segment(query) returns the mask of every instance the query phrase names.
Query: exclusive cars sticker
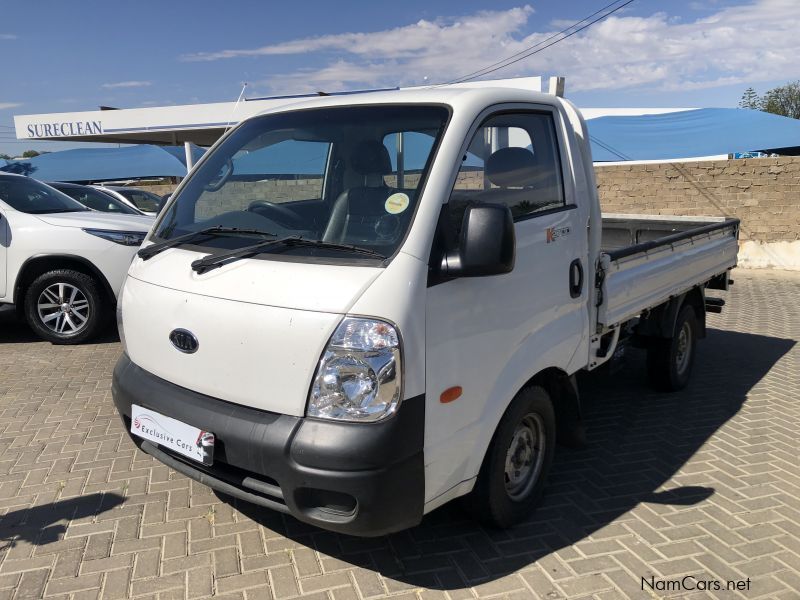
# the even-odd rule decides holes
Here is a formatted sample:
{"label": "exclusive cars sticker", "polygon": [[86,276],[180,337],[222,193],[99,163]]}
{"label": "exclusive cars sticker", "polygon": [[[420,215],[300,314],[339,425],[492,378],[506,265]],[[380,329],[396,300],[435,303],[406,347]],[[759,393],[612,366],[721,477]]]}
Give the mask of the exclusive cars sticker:
{"label": "exclusive cars sticker", "polygon": [[151,410],[134,404],[131,408],[131,433],[205,465],[212,464],[215,438],[214,434]]}

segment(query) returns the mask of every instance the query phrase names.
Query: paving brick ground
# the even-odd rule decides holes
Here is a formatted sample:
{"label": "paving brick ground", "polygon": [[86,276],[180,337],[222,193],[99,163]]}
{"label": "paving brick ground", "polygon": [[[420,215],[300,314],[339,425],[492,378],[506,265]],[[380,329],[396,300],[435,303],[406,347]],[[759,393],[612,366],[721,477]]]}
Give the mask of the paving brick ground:
{"label": "paving brick ground", "polygon": [[[310,598],[346,600],[389,596],[424,600],[484,597],[527,598],[800,598],[800,275],[739,271],[724,314],[710,316],[710,334],[701,346],[691,388],[674,396],[652,393],[644,381],[641,356],[630,356],[622,372],[592,374],[581,379],[589,429],[588,447],[559,452],[546,501],[527,523],[507,532],[489,531],[473,524],[455,507],[445,507],[426,518],[420,527],[385,538],[362,540],[323,532],[268,511],[227,502],[135,450],[123,432],[110,399],[110,373],[121,348],[115,340],[79,347],[56,347],[41,342],[7,316],[0,321],[0,598],[204,598]],[[642,577],[661,583],[687,575],[700,580],[750,580],[748,591],[688,592],[642,590]]]}

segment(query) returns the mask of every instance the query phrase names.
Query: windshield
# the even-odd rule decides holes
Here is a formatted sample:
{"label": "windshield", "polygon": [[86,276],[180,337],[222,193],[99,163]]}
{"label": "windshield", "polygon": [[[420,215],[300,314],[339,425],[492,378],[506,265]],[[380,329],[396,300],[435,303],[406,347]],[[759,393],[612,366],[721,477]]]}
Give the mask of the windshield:
{"label": "windshield", "polygon": [[129,200],[135,207],[144,212],[158,212],[161,201],[161,197],[153,193],[144,190],[123,188],[117,188],[114,190]]}
{"label": "windshield", "polygon": [[140,215],[141,213],[106,193],[89,187],[72,187],[53,185],[60,191],[89,208],[97,211],[121,214]]}
{"label": "windshield", "polygon": [[33,214],[86,211],[86,207],[59,191],[36,180],[25,177],[15,176],[0,176],[0,199],[17,211]]}
{"label": "windshield", "polygon": [[[297,237],[326,244],[275,244],[262,251],[271,257],[317,257],[329,259],[374,260],[376,255],[391,257],[403,240],[411,222],[435,150],[450,114],[444,107],[417,105],[376,105],[305,110],[260,117],[246,121],[205,158],[164,213],[155,230],[155,239],[166,240],[211,227],[231,227],[261,231],[279,237]],[[252,236],[212,236],[193,243],[207,248],[234,249],[254,243]],[[338,243],[372,251],[373,255],[332,248]]]}

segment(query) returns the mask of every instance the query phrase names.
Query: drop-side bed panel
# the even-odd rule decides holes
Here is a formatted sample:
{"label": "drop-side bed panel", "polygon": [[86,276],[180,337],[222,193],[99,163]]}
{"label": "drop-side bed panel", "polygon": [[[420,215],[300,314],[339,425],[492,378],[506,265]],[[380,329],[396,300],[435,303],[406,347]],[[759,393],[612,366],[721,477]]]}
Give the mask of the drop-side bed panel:
{"label": "drop-side bed panel", "polygon": [[[620,323],[662,303],[671,297],[682,293],[734,267],[738,250],[738,219],[706,217],[654,217],[638,215],[610,215],[604,222],[604,242],[609,237],[609,248],[603,251],[600,259],[601,303],[598,309],[598,322],[605,327]],[[613,242],[624,239],[626,232],[632,244],[624,245]]]}

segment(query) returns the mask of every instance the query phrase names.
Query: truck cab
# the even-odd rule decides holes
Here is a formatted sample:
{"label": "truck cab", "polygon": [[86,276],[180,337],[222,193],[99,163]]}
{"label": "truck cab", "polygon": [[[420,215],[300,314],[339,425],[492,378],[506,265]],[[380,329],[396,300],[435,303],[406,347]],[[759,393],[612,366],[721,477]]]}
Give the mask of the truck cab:
{"label": "truck cab", "polygon": [[172,196],[131,267],[117,307],[124,352],[115,371],[112,396],[135,444],[171,467],[224,493],[287,513],[318,526],[355,535],[378,535],[412,526],[433,509],[462,495],[477,517],[499,527],[523,520],[541,496],[557,442],[580,443],[582,428],[575,373],[605,363],[628,339],[652,349],[653,380],[673,390],[687,384],[697,339],[704,333],[705,287],[727,287],[727,271],[735,265],[737,221],[716,219],[677,226],[658,218],[630,232],[631,242],[606,253],[587,133],[579,112],[565,99],[522,89],[457,86],[318,98],[247,119],[229,132],[208,152]]}

